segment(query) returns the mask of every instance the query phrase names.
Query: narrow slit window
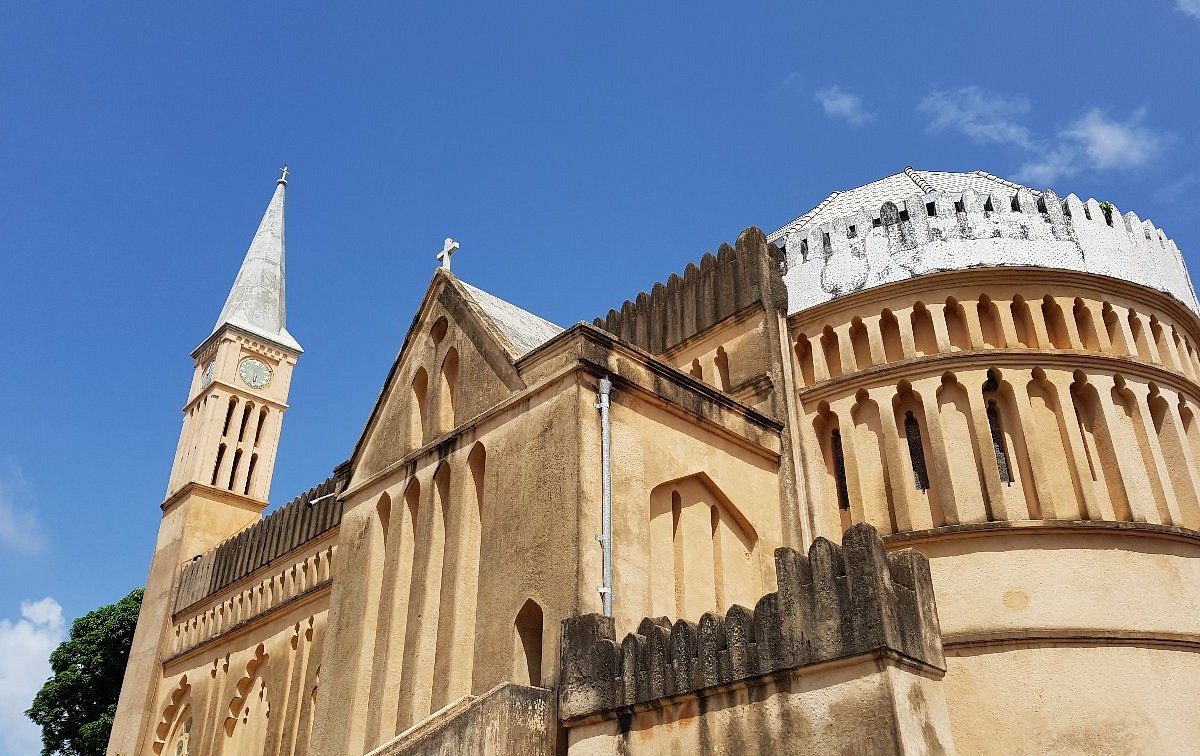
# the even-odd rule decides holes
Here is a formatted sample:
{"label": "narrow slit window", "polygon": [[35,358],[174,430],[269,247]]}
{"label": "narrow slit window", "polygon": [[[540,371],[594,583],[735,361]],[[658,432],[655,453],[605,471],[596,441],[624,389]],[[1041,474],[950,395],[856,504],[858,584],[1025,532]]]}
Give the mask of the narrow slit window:
{"label": "narrow slit window", "polygon": [[995,211],[991,195],[988,196],[984,204],[983,209],[986,213],[990,213]]}
{"label": "narrow slit window", "polygon": [[831,430],[830,444],[835,480],[835,484],[838,506],[839,510],[849,510],[850,506],[846,470],[843,447],[839,429]]}
{"label": "narrow slit window", "polygon": [[210,484],[214,486],[216,485],[220,468],[226,449],[225,444],[220,444],[218,448],[216,458],[211,477]]}
{"label": "narrow slit window", "polygon": [[1014,480],[1006,447],[1000,417],[999,409],[995,401],[987,401],[986,414],[989,426],[991,439],[1001,482],[1011,484]]}
{"label": "narrow slit window", "polygon": [[928,473],[924,454],[921,430],[920,426],[912,411],[906,411],[904,423],[906,437],[917,490],[926,491],[930,488]]}
{"label": "narrow slit window", "polygon": [[243,494],[248,495],[253,482],[253,478],[258,459],[258,454],[253,454],[250,459],[247,470],[247,474]]}
{"label": "narrow slit window", "polygon": [[936,217],[937,215],[936,203],[932,201],[925,204],[927,216],[932,217]]}

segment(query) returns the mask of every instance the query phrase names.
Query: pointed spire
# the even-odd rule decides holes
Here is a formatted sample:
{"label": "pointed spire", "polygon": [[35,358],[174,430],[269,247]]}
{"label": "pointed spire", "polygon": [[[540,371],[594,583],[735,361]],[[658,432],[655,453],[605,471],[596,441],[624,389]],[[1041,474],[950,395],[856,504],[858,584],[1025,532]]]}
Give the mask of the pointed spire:
{"label": "pointed spire", "polygon": [[238,274],[214,328],[213,334],[228,324],[300,353],[301,347],[286,329],[284,211],[288,169],[284,167],[282,176],[277,181],[275,191],[250,245]]}

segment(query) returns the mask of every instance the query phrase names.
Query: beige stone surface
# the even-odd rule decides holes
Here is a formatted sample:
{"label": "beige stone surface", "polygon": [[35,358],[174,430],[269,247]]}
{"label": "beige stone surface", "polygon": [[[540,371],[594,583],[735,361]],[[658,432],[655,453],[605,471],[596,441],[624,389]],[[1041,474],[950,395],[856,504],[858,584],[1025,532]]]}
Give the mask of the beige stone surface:
{"label": "beige stone surface", "polygon": [[[298,354],[282,336],[282,279],[268,298],[279,328],[266,335],[226,321],[194,353],[182,428],[109,754],[363,754],[408,732],[447,735],[398,752],[489,752],[465,721],[484,721],[489,744],[503,741],[488,691],[559,685],[562,621],[601,610],[601,429],[595,405],[600,379],[612,380],[613,624],[617,635],[755,606],[777,589],[771,552],[837,541],[866,522],[887,537],[889,549],[913,547],[928,556],[948,668],[944,677],[898,658],[841,663],[742,686],[660,696],[613,717],[551,724],[543,747],[585,753],[1178,753],[1196,738],[1188,706],[1195,704],[1196,650],[1200,649],[1200,324],[1188,280],[1140,270],[1136,284],[1114,277],[1118,260],[1150,248],[1168,263],[1178,256],[1157,230],[1134,218],[1103,219],[1102,208],[1018,192],[1017,209],[984,210],[980,195],[931,199],[933,214],[877,226],[868,214],[854,234],[835,218],[829,255],[796,263],[801,235],[784,255],[754,229],[593,322],[562,329],[440,270],[436,271],[347,463],[338,468],[332,501],[341,520],[301,528],[295,512],[315,504],[301,496],[284,525],[246,530],[261,519]],[[834,299],[816,292],[857,278],[853,240],[886,236],[888,255],[917,238],[925,251],[1003,248],[1010,264],[881,277],[839,289]],[[198,590],[193,581],[180,593],[182,566],[199,555],[201,566],[224,571]],[[1071,249],[1119,250],[1115,258],[1047,269]],[[282,274],[282,192],[262,243],[276,244]],[[272,380],[255,388],[238,370],[246,358],[263,361]],[[984,226],[952,230],[963,214],[999,225],[1001,236],[979,236]],[[789,292],[803,291],[812,307],[789,303]],[[825,280],[799,280],[819,266]],[[252,257],[271,263],[274,247]]]}

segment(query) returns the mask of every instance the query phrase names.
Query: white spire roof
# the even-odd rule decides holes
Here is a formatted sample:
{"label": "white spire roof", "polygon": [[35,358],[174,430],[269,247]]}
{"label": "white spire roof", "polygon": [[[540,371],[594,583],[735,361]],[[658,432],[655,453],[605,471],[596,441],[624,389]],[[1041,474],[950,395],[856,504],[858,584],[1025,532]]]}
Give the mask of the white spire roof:
{"label": "white spire roof", "polygon": [[299,353],[303,350],[286,329],[284,211],[287,181],[286,177],[278,179],[274,194],[264,214],[226,301],[214,327],[213,333],[228,325],[238,328]]}

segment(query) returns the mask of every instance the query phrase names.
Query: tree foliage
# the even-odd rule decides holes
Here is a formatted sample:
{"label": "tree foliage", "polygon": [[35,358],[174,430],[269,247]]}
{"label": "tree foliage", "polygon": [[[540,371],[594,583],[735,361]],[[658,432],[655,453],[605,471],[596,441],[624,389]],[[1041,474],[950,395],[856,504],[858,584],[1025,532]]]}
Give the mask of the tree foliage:
{"label": "tree foliage", "polygon": [[76,620],[71,628],[69,637],[49,657],[53,675],[36,695],[26,715],[42,728],[43,755],[88,756],[104,754],[114,719],[119,694],[143,595],[143,589],[138,588],[116,603],[99,608]]}

